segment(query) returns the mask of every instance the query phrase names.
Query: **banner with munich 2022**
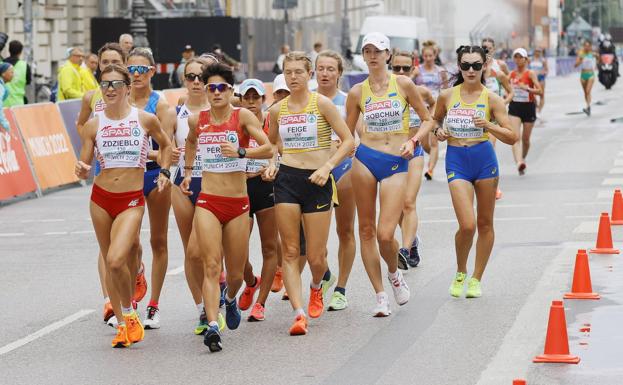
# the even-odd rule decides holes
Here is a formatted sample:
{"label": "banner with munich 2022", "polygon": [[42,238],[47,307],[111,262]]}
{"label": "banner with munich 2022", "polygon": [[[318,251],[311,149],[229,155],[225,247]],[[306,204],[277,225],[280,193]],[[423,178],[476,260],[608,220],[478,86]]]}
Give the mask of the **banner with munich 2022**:
{"label": "banner with munich 2022", "polygon": [[14,118],[10,110],[5,108],[4,112],[10,125],[10,130],[6,131],[4,128],[0,127],[0,201],[5,200],[28,193],[36,191],[36,184],[32,175],[26,154],[24,150]]}

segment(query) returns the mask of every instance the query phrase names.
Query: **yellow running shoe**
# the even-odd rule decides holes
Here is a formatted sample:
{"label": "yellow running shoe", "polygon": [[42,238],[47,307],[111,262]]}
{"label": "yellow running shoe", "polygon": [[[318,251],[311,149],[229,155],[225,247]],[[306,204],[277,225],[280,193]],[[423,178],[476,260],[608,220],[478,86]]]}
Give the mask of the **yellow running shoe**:
{"label": "yellow running shoe", "polygon": [[468,280],[467,286],[468,286],[466,293],[466,298],[478,298],[482,296],[481,285],[480,281],[473,277]]}
{"label": "yellow running shoe", "polygon": [[464,286],[466,275],[465,273],[461,272],[457,272],[455,278],[452,283],[449,289],[450,296],[457,297],[457,298],[462,296],[464,290]]}
{"label": "yellow running shoe", "polygon": [[226,323],[224,316],[219,311],[218,315],[217,324],[218,322],[219,331],[223,331],[225,329]]}

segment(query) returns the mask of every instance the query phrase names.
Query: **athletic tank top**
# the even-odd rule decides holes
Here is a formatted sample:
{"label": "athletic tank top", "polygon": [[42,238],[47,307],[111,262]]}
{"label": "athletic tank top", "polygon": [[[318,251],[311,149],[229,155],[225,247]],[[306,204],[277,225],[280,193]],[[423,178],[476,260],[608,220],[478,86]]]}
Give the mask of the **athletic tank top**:
{"label": "athletic tank top", "polygon": [[98,87],[94,92],[91,99],[90,106],[92,113],[91,115],[93,116],[98,113],[104,110],[106,106],[105,101],[104,103],[103,96],[101,90],[102,89]]}
{"label": "athletic tank top", "polygon": [[529,64],[529,69],[535,71],[535,72],[540,74],[543,70],[544,66],[542,59],[533,59]]}
{"label": "athletic tank top", "polygon": [[[485,79],[485,86],[492,92],[500,96],[502,95],[502,88],[500,83],[497,78],[497,76],[498,72],[492,68],[491,69],[489,75],[490,76]],[[498,63],[495,61],[493,61],[493,63]],[[498,67],[499,69],[499,64]]]}
{"label": "athletic tank top", "polygon": [[580,56],[582,60],[580,66],[581,71],[586,72],[590,72],[594,71],[596,64],[596,59],[592,52],[584,53],[583,51],[580,55]]}
{"label": "athletic tank top", "polygon": [[525,103],[528,102],[534,102],[534,96],[526,90],[519,87],[522,83],[533,89],[534,85],[530,77],[530,73],[527,69],[520,77],[516,70],[513,70],[510,74],[510,82],[514,92],[514,95],[512,101],[515,102]]}
{"label": "athletic tank top", "polygon": [[220,144],[228,142],[232,143],[236,149],[240,147],[249,147],[249,136],[244,133],[239,120],[240,108],[234,108],[228,121],[217,125],[210,123],[211,117],[210,110],[200,111],[198,119],[197,135],[198,151],[201,157],[202,172],[225,173],[242,171],[246,172],[246,159],[222,157]]}
{"label": "athletic tank top", "polygon": [[315,92],[311,92],[307,106],[301,112],[291,112],[288,108],[288,103],[290,96],[286,97],[281,103],[278,119],[279,125],[279,132],[283,145],[283,150],[284,154],[305,152],[318,150],[329,149],[331,144],[331,128],[326,120],[320,113],[317,100],[319,95]]}
{"label": "athletic tank top", "polygon": [[[344,121],[346,118],[346,104],[347,94],[339,89],[336,94],[332,101],[334,105],[335,105]],[[332,130],[331,135],[331,141],[335,141],[339,140],[339,136]]]}
{"label": "athletic tank top", "polygon": [[360,104],[361,111],[363,111],[363,119],[366,132],[370,133],[391,134],[409,134],[409,122],[408,105],[406,100],[403,96],[399,94],[395,75],[390,73],[390,79],[386,93],[380,97],[375,96],[370,87],[368,78],[362,84],[362,90]]}
{"label": "athletic tank top", "polygon": [[420,65],[419,68],[420,72],[419,73],[415,80],[416,84],[424,86],[430,90],[434,98],[437,98],[441,89],[443,83],[441,75],[441,69],[436,65],[432,71],[427,71],[423,65]]}
{"label": "athletic tank top", "polygon": [[[185,145],[189,130],[188,119],[192,114],[185,104],[176,106],[176,114],[177,112],[176,124],[175,139],[177,146],[181,148],[181,153],[178,165],[182,178],[185,174],[186,170],[184,169],[185,163]],[[191,176],[194,178],[201,177],[201,157],[198,151],[196,155]]]}
{"label": "athletic tank top", "polygon": [[462,100],[461,95],[462,84],[452,88],[452,94],[447,106],[447,111],[444,123],[448,131],[453,138],[462,139],[467,139],[471,141],[487,141],[489,136],[482,128],[475,127],[473,123],[473,117],[480,117],[490,121],[489,90],[484,86],[478,98],[474,103],[467,103]]}
{"label": "athletic tank top", "polygon": [[[269,159],[251,159],[247,159],[247,164],[246,169],[247,173],[258,173],[262,169],[268,167],[269,163]],[[268,135],[269,125],[269,114],[267,114],[263,122],[263,130],[266,135]],[[248,148],[255,148],[259,147],[258,143],[253,138],[249,138],[249,143]]]}
{"label": "athletic tank top", "polygon": [[146,132],[140,124],[138,110],[133,106],[128,116],[120,120],[110,120],[103,112],[98,114],[99,121],[98,129],[96,135],[96,157],[102,170],[116,168],[144,168],[146,163],[148,148],[148,137]]}

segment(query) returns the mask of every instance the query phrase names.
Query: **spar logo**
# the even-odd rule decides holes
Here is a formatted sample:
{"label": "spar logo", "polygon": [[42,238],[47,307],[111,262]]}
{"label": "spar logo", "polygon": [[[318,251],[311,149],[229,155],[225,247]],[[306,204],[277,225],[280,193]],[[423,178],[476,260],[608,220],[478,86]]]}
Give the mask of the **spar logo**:
{"label": "spar logo", "polygon": [[365,112],[371,112],[373,111],[392,108],[392,101],[390,100],[386,100],[382,101],[373,103],[370,103],[365,106]]}
{"label": "spar logo", "polygon": [[215,144],[219,144],[224,143],[228,141],[228,134],[227,134],[223,132],[219,133],[201,133],[198,138],[198,143],[201,144],[208,144],[206,145]]}
{"label": "spar logo", "polygon": [[227,135],[227,141],[232,143],[236,143],[238,140],[237,134],[234,132],[228,132]]}
{"label": "spar logo", "polygon": [[308,118],[308,122],[311,123],[315,123],[317,119],[315,115],[311,115],[311,113]]}
{"label": "spar logo", "polygon": [[123,127],[123,122],[120,127],[105,126],[102,130],[102,134],[101,136],[105,138],[116,137],[127,137],[131,136],[132,131],[131,128],[127,127]]}
{"label": "spar logo", "polygon": [[287,115],[280,118],[280,124],[283,125],[298,124],[302,124],[307,123],[307,118],[308,118],[307,114],[299,114],[297,115]]}
{"label": "spar logo", "polygon": [[457,116],[462,116],[473,117],[476,113],[477,112],[473,109],[459,108],[456,108],[452,109],[452,115]]}
{"label": "spar logo", "polygon": [[401,106],[399,101],[395,100],[393,101],[392,102],[392,107],[395,109],[399,109]]}

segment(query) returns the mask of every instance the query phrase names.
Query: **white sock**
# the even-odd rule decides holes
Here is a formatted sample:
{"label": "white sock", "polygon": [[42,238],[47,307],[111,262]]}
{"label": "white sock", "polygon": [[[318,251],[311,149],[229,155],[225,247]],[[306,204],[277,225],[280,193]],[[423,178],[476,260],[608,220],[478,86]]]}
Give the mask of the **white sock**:
{"label": "white sock", "polygon": [[106,303],[110,302],[110,298],[108,296],[104,298],[104,302]]}
{"label": "white sock", "polygon": [[381,292],[376,293],[376,295],[377,299],[384,298],[388,297],[387,296],[386,292],[383,291]]}
{"label": "white sock", "polygon": [[311,287],[315,289],[319,289],[321,286],[321,282],[317,284],[316,284],[312,281],[311,283]]}
{"label": "white sock", "polygon": [[399,273],[397,269],[396,271],[392,273],[393,272],[388,272],[390,279],[394,279],[397,278]]}
{"label": "white sock", "polygon": [[295,314],[295,317],[299,315],[305,316],[305,313],[303,309],[301,308],[294,310]]}
{"label": "white sock", "polygon": [[214,326],[218,327],[218,323],[215,321],[210,321],[209,324],[210,327]]}
{"label": "white sock", "polygon": [[229,293],[225,295],[225,299],[227,303],[231,303],[235,300],[235,296],[234,298],[230,298],[229,295]]}
{"label": "white sock", "polygon": [[198,303],[200,304],[196,304],[196,307],[199,315],[200,317],[204,309],[204,305],[203,302]]}
{"label": "white sock", "polygon": [[132,314],[134,310],[132,306],[128,307],[130,308],[126,308],[122,307],[122,314],[125,315],[123,316]]}

